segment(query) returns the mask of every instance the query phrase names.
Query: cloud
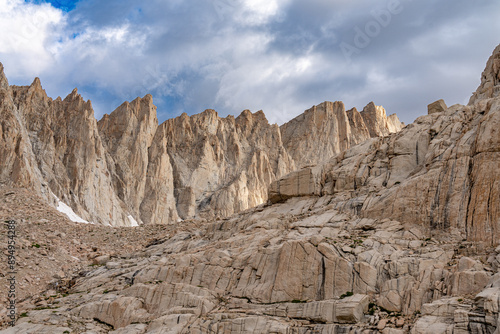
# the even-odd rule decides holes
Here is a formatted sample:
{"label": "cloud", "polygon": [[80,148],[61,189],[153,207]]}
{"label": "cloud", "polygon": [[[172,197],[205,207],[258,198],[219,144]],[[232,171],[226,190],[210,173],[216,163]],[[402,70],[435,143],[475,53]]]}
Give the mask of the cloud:
{"label": "cloud", "polygon": [[[384,105],[389,113],[396,112],[406,123],[426,112],[426,104],[443,97],[448,104],[465,103],[477,84],[486,59],[498,42],[497,36],[500,26],[495,14],[500,8],[500,3],[489,1],[444,0],[423,2],[408,0],[313,0],[306,2],[298,0],[175,0],[169,1],[107,0],[82,0],[75,4],[71,1],[65,4],[31,3],[19,0],[0,0],[0,60],[4,63],[10,82],[29,84],[35,75],[41,76],[44,87],[51,96],[66,95],[76,86],[84,97],[92,100],[97,117],[110,112],[124,101],[150,93],[154,96],[161,121],[184,112],[191,114],[210,108],[218,110],[221,115],[236,114],[247,108],[253,111],[263,109],[270,121],[281,123],[325,100],[343,100],[348,108],[355,106],[360,109],[370,101]],[[347,53],[341,46],[350,45],[352,53]]]}
{"label": "cloud", "polygon": [[60,27],[64,25],[64,18],[61,11],[54,8],[47,4],[37,5],[25,2],[21,0],[0,0],[0,55],[1,59],[7,58],[8,62],[8,70],[9,74],[15,77],[24,77],[37,75],[49,67],[53,59],[54,55],[50,46],[55,41],[60,37]]}

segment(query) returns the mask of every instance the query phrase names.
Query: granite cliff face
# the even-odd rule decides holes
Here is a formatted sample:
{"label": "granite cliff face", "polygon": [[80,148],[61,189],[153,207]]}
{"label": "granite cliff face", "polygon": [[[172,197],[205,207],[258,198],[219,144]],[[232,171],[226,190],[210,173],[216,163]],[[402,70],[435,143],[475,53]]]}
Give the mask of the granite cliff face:
{"label": "granite cliff face", "polygon": [[485,242],[494,246],[500,238],[500,175],[498,167],[500,162],[500,103],[495,93],[500,87],[498,77],[499,69],[496,65],[500,49],[497,48],[487,64],[480,86],[467,106],[455,105],[448,108],[442,100],[429,105],[428,115],[420,117],[399,132],[385,137],[373,138],[342,152],[323,165],[293,173],[274,183],[270,188],[270,199],[275,202],[298,195],[332,195],[342,199],[339,203],[342,209],[364,217],[376,219],[390,218],[401,222],[419,224],[431,230],[437,229],[441,230],[452,229],[457,231],[467,240]]}
{"label": "granite cliff face", "polygon": [[371,137],[385,136],[391,133],[400,131],[403,126],[395,114],[387,117],[385,109],[379,106],[375,106],[373,102],[369,103],[360,114],[355,108],[346,112],[344,104],[340,102],[326,102],[311,108],[292,120],[284,124],[280,128],[282,135],[284,146],[299,168],[308,165],[315,165],[325,161],[348,148],[364,141]]}
{"label": "granite cliff face", "polygon": [[184,114],[161,125],[174,172],[174,191],[176,196],[178,213],[184,219],[199,216],[210,217],[214,215],[227,216],[262,203],[267,200],[267,187],[273,180],[286,174],[295,168],[294,163],[282,145],[279,128],[275,125],[270,125],[262,111],[253,114],[247,110],[243,112],[237,117],[220,118],[214,110],[207,110],[202,113],[190,117]]}
{"label": "granite cliff face", "polygon": [[56,206],[59,200],[68,205],[85,220],[107,225],[124,226],[148,223],[176,223],[179,219],[223,217],[242,211],[267,201],[268,187],[271,182],[306,164],[315,164],[373,136],[383,135],[399,130],[402,126],[395,115],[387,118],[383,109],[370,104],[361,115],[354,110],[347,112],[341,102],[325,102],[281,127],[269,124],[263,112],[252,113],[247,110],[237,117],[220,118],[214,110],[207,110],[200,114],[191,116],[183,115],[159,125],[151,95],[125,103],[97,122],[90,101],[84,101],[76,89],[63,100],[48,98],[38,78],[29,86],[9,86],[1,67],[2,155],[1,183],[31,188]]}

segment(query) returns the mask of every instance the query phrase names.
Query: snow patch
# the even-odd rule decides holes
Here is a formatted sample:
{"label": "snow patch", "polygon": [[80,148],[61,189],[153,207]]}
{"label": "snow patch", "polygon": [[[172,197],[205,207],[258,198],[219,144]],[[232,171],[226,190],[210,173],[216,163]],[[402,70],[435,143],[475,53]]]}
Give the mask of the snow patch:
{"label": "snow patch", "polygon": [[134,216],[128,215],[128,217],[130,224],[131,227],[138,227],[139,225],[135,219],[132,217]]}
{"label": "snow patch", "polygon": [[71,221],[79,223],[92,224],[93,224],[83,219],[74,212],[71,207],[70,207],[60,200],[57,196],[53,195],[56,199],[58,203],[57,210],[62,213],[66,215]]}

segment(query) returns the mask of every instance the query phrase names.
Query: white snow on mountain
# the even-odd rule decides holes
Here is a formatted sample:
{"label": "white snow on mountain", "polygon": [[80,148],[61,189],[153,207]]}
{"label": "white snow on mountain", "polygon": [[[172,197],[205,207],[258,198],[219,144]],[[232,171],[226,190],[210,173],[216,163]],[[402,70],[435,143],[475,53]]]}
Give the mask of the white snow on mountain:
{"label": "white snow on mountain", "polygon": [[79,223],[92,224],[93,224],[83,219],[74,212],[71,207],[70,207],[63,202],[56,196],[54,194],[54,196],[58,202],[57,210],[62,213],[66,215],[71,221]]}

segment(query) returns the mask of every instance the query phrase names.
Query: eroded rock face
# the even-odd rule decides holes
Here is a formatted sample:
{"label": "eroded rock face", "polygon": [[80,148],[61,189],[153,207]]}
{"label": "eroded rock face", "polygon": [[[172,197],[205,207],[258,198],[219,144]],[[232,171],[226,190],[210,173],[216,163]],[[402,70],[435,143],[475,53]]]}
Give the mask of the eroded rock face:
{"label": "eroded rock face", "polygon": [[11,185],[16,184],[22,187],[42,189],[39,172],[37,175],[36,161],[34,159],[29,140],[28,132],[25,127],[23,118],[19,113],[14,103],[12,89],[9,85],[4,73],[2,64],[0,64],[0,144],[0,155],[1,159],[0,180],[0,184]]}
{"label": "eroded rock face", "polygon": [[375,106],[371,101],[360,114],[355,108],[346,112],[344,104],[340,102],[326,102],[313,107],[280,127],[284,145],[296,163],[298,167],[317,164],[325,161],[352,146],[373,137],[383,136],[401,129],[402,125],[396,115],[386,116],[385,109],[379,106]]}
{"label": "eroded rock face", "polygon": [[495,49],[492,55],[487,62],[486,67],[482,74],[481,79],[481,83],[477,90],[472,96],[469,101],[469,105],[473,105],[480,100],[498,97],[500,92],[500,45],[495,48]]}
{"label": "eroded rock face", "polygon": [[272,181],[294,170],[295,164],[283,146],[279,129],[276,125],[269,124],[262,111],[255,113],[246,110],[236,118],[229,116],[223,119],[213,110],[207,110],[200,114],[191,116],[183,115],[174,119],[168,120],[161,126],[174,173],[174,189],[179,216],[184,219],[198,216],[213,217],[214,215],[225,216],[250,208],[267,200],[267,188]]}
{"label": "eroded rock face", "polygon": [[[113,179],[113,187],[122,201],[127,204],[134,219],[140,223],[146,217],[146,222],[150,222],[153,209],[148,207],[147,212],[141,212],[141,206],[146,196],[150,197],[157,193],[148,188],[155,186],[147,182],[149,159],[150,159],[148,149],[152,146],[154,137],[158,126],[158,121],[156,115],[156,108],[153,104],[152,95],[147,95],[143,98],[138,98],[130,103],[126,102],[109,115],[105,115],[98,123],[99,133],[107,150],[107,164]],[[165,180],[173,178],[168,169],[163,171],[161,177]],[[150,178],[158,177],[153,169]],[[160,198],[168,203],[167,196]],[[154,201],[161,201],[157,195]],[[164,186],[168,187],[168,180]]]}
{"label": "eroded rock face", "polygon": [[[435,113],[435,108],[442,109],[446,106],[440,103],[429,106],[430,114],[419,118],[399,132],[385,137],[374,138],[344,151],[316,170],[316,175],[310,180],[321,180],[322,189],[314,194],[334,194],[349,201],[343,203],[343,208],[366,217],[379,219],[387,217],[403,222],[417,223],[432,229],[446,230],[450,228],[458,230],[466,239],[494,245],[500,237],[500,133],[500,99],[493,94],[481,95],[476,92],[469,106],[455,105]],[[500,52],[498,47],[488,62],[479,91],[493,82],[498,73],[495,62]],[[278,182],[269,189],[278,189],[277,184],[287,184],[293,178],[293,174]],[[380,110],[369,105],[366,111],[374,115]],[[279,198],[280,193],[272,192],[273,198]]]}
{"label": "eroded rock face", "polygon": [[[149,244],[144,250],[123,255],[101,256],[93,260],[102,266],[94,267],[82,277],[75,278],[69,294],[60,295],[48,302],[47,306],[57,305],[58,309],[28,310],[27,317],[19,320],[16,333],[26,333],[42,326],[49,332],[68,327],[73,331],[120,332],[160,333],[172,331],[179,333],[200,333],[228,331],[237,333],[344,332],[363,333],[368,330],[377,333],[377,327],[385,332],[408,333],[411,325],[416,333],[426,333],[435,323],[450,329],[468,328],[478,314],[470,305],[479,291],[478,301],[490,316],[498,314],[498,287],[486,286],[497,279],[491,271],[499,266],[486,266],[471,250],[470,243],[463,241],[459,233],[432,232],[421,225],[405,224],[389,219],[369,219],[337,210],[339,198],[328,195],[290,198],[287,202],[254,208],[231,218],[201,223],[197,221],[181,222],[162,239]],[[499,251],[487,250],[492,258],[500,257]],[[456,318],[457,312],[463,312],[462,318]]]}
{"label": "eroded rock face", "polygon": [[381,106],[377,106],[371,101],[363,110],[361,114],[371,137],[386,136],[392,133],[397,132],[402,129],[402,125],[398,118],[396,114],[391,115],[387,118],[385,109]]}
{"label": "eroded rock face", "polygon": [[447,107],[444,101],[445,100],[440,99],[428,105],[428,114],[431,114],[443,112],[448,109],[447,108]]}
{"label": "eroded rock face", "polygon": [[[126,225],[127,213],[125,205],[120,201],[112,187],[112,181],[106,163],[106,153],[97,129],[97,122],[93,115],[93,111],[90,101],[85,101],[75,90],[63,100],[59,98],[55,100],[48,98],[41,86],[40,81],[36,78],[31,86],[20,87],[12,86],[12,92],[13,100],[17,111],[24,123],[25,129],[29,134],[27,138],[31,149],[32,159],[36,160],[39,177],[38,182],[46,184],[48,188],[46,197],[51,200],[50,191],[76,210],[84,219],[98,223],[109,225]],[[35,191],[40,192],[40,188],[33,187]]]}
{"label": "eroded rock face", "polygon": [[2,71],[0,77],[1,84],[2,140],[1,153],[5,166],[1,171],[1,183],[31,188],[52,203],[56,202],[54,195],[72,208],[84,220],[113,226],[156,223],[162,224],[195,217],[225,217],[266,202],[270,183],[306,164],[316,164],[373,135],[398,130],[401,125],[397,119],[386,118],[382,107],[372,107],[381,112],[370,116],[373,122],[366,126],[364,117],[354,109],[347,112],[341,102],[325,102],[281,127],[269,124],[263,112],[252,113],[247,110],[236,118],[229,116],[223,119],[213,110],[207,110],[200,114],[191,116],[183,115],[159,125],[151,94],[125,103],[97,123],[90,101],[84,101],[76,89],[63,100],[48,98],[38,78],[30,86],[10,87]]}

